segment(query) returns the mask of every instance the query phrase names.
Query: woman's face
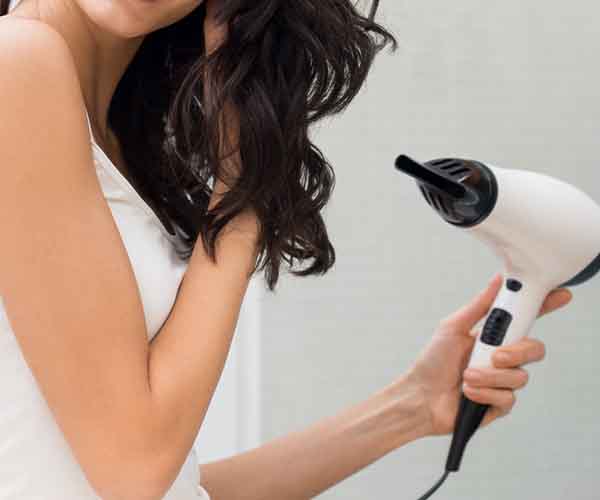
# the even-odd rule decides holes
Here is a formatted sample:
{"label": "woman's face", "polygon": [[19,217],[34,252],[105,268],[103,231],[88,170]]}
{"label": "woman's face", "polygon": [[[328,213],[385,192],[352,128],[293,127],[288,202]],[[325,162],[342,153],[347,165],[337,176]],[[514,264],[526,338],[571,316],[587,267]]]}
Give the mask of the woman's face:
{"label": "woman's face", "polygon": [[131,38],[145,35],[176,22],[185,17],[205,1],[203,0],[74,0],[93,22],[105,30],[125,38]]}

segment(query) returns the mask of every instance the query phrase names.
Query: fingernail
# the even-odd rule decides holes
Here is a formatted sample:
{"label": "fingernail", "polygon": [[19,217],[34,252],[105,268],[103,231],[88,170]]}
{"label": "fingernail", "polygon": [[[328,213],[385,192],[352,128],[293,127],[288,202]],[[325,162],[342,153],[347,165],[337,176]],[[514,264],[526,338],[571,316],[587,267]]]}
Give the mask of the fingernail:
{"label": "fingernail", "polygon": [[463,392],[475,392],[476,390],[477,389],[469,385],[465,382],[464,381],[462,388]]}
{"label": "fingernail", "polygon": [[573,294],[570,290],[566,289],[562,289],[563,295],[565,295],[565,297],[568,297],[569,301],[573,299]]}
{"label": "fingernail", "polygon": [[467,369],[464,373],[465,377],[472,381],[477,381],[481,380],[482,376],[481,372],[477,370],[471,369]]}

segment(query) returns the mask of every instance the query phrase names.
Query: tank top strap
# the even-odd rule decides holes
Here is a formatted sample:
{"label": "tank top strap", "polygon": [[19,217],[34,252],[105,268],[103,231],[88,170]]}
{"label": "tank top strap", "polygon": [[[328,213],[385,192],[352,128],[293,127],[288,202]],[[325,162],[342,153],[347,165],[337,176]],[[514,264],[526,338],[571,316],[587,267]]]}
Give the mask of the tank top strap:
{"label": "tank top strap", "polygon": [[89,115],[86,108],[84,108],[86,119],[88,125],[88,129],[91,143],[92,142],[94,142],[94,138],[90,120]]}

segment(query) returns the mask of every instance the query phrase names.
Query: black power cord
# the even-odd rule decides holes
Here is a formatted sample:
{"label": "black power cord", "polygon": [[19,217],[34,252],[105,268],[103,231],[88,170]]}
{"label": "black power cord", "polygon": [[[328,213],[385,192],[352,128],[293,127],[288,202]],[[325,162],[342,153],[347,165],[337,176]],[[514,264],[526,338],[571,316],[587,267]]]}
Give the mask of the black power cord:
{"label": "black power cord", "polygon": [[485,405],[471,401],[462,394],[451,445],[445,468],[445,472],[441,479],[424,495],[417,500],[427,500],[442,486],[451,472],[458,472],[466,446],[469,441],[482,421],[490,405]]}
{"label": "black power cord", "polygon": [[450,474],[450,471],[446,471],[440,480],[426,493],[421,497],[417,500],[426,500],[430,498],[442,485]]}

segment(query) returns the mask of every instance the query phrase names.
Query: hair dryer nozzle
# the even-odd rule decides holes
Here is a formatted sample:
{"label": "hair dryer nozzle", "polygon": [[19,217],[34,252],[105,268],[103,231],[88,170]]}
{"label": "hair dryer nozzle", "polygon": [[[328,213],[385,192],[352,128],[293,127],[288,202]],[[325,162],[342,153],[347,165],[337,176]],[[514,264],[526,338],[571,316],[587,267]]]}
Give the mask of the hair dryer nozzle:
{"label": "hair dryer nozzle", "polygon": [[439,172],[416,161],[405,155],[399,155],[395,163],[396,168],[424,183],[429,184],[449,195],[455,198],[463,198],[466,194],[466,189],[462,184],[443,175]]}
{"label": "hair dryer nozzle", "polygon": [[498,190],[497,182],[491,169],[482,163],[472,160],[457,158],[442,158],[429,161],[422,164],[405,155],[399,155],[395,162],[395,167],[399,170],[416,179],[418,185],[427,203],[445,220],[451,224],[464,227],[469,227],[480,223],[491,213],[496,203]]}

